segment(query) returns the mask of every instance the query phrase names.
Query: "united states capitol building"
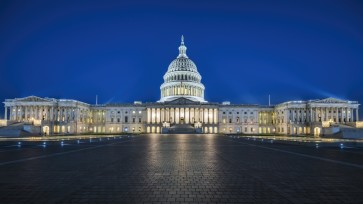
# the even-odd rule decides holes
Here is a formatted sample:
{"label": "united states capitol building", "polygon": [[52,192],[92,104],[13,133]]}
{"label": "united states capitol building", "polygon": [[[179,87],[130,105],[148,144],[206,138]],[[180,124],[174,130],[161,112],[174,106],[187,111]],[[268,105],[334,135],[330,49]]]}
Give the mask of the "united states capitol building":
{"label": "united states capitol building", "polygon": [[258,134],[312,135],[321,135],[331,133],[333,127],[342,125],[354,128],[359,125],[358,109],[359,105],[357,101],[350,101],[331,98],[302,101],[289,101],[271,106],[267,106],[251,104],[232,104],[228,102],[219,103],[206,101],[204,97],[205,87],[202,82],[202,78],[195,64],[187,55],[187,49],[182,38],[179,48],[179,55],[172,61],[163,77],[164,81],[160,87],[161,96],[159,101],[143,103],[139,101],[128,104],[117,103],[107,104],[90,104],[75,100],[48,98],[43,98],[32,96],[5,100],[5,118],[1,121],[2,126],[10,126],[16,124],[28,124],[32,130],[39,128],[39,134],[46,135],[70,134],[105,133],[119,133],[123,132],[140,133],[225,133]]}

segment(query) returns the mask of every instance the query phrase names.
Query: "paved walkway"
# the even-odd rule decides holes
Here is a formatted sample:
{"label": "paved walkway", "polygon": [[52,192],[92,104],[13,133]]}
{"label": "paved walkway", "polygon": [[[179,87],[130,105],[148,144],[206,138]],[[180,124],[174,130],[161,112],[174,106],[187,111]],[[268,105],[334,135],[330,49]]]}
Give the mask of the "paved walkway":
{"label": "paved walkway", "polygon": [[283,203],[361,203],[363,199],[363,150],[357,149],[319,148],[252,141],[246,139],[212,135],[146,135],[134,137],[92,139],[46,142],[24,142],[20,144],[13,142],[0,142],[0,202],[5,203],[166,203],[231,203],[244,202]]}

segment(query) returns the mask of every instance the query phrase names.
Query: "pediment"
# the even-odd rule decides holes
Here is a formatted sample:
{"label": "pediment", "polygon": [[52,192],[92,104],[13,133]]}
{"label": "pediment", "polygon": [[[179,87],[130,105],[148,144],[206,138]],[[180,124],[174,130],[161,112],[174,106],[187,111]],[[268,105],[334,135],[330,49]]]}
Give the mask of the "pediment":
{"label": "pediment", "polygon": [[318,103],[348,103],[348,101],[335,98],[331,97],[328,98],[319,100],[313,102]]}
{"label": "pediment", "polygon": [[192,100],[182,97],[177,99],[176,99],[172,101],[166,102],[164,103],[167,104],[174,104],[181,105],[196,104],[201,104],[198,102],[196,102]]}
{"label": "pediment", "polygon": [[49,99],[39,97],[35,96],[27,96],[29,97],[20,98],[16,98],[15,101],[18,102],[51,102],[51,100]]}

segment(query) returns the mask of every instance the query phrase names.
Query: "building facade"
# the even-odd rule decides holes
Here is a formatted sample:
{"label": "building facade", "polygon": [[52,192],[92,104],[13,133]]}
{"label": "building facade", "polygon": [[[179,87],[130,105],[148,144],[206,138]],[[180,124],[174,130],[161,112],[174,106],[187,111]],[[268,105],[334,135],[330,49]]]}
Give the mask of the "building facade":
{"label": "building facade", "polygon": [[318,136],[323,134],[323,128],[338,125],[354,126],[359,119],[358,113],[359,103],[355,101],[350,101],[331,98],[319,100],[297,101],[291,101],[272,106],[266,106],[250,104],[232,104],[228,102],[218,103],[207,102],[204,98],[205,87],[202,82],[202,78],[195,64],[187,55],[183,36],[178,53],[180,54],[170,64],[163,78],[164,82],[160,87],[161,96],[159,101],[150,103],[135,102],[131,104],[111,104],[93,105],[75,100],[47,98],[33,96],[5,100],[5,125],[16,123],[29,123],[40,127],[41,134],[48,135],[65,134],[110,133],[130,132],[135,133],[175,133],[182,132],[215,133],[266,134],[312,135]]}

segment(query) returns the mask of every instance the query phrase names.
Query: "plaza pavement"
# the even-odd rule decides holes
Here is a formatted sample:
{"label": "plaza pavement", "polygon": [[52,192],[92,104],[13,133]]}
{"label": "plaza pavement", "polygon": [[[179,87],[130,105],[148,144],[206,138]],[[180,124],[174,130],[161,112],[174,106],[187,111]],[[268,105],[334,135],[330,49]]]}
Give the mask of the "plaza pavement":
{"label": "plaza pavement", "polygon": [[363,148],[318,147],[289,144],[282,144],[275,142],[251,140],[247,138],[232,137],[217,135],[158,135],[125,136],[90,138],[84,137],[80,139],[75,137],[70,140],[48,141],[0,141],[0,203],[7,203],[363,203]]}

